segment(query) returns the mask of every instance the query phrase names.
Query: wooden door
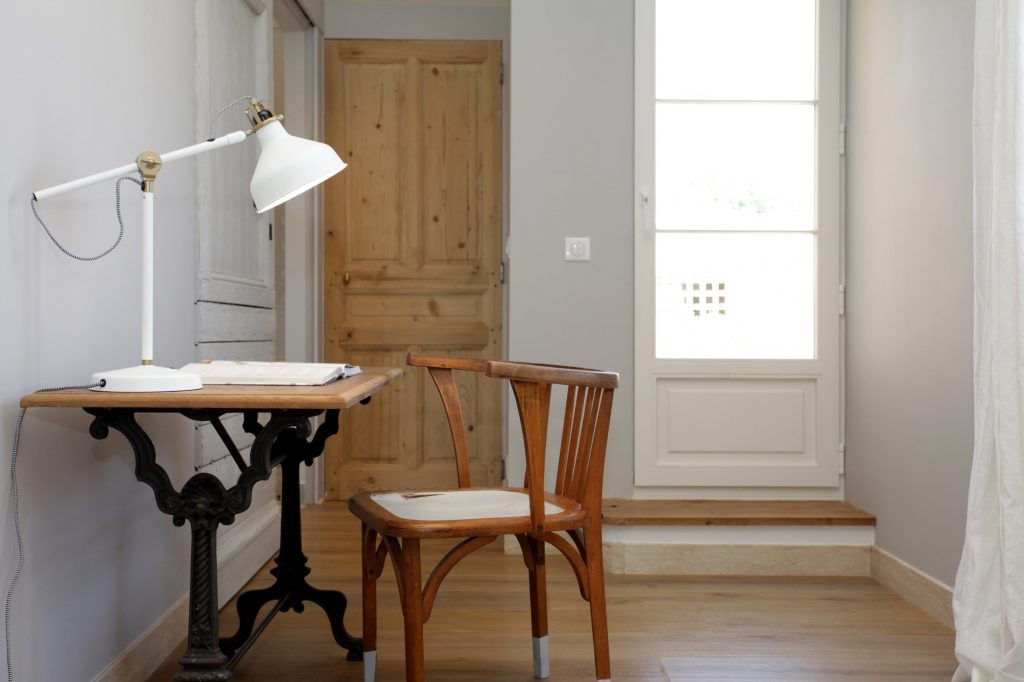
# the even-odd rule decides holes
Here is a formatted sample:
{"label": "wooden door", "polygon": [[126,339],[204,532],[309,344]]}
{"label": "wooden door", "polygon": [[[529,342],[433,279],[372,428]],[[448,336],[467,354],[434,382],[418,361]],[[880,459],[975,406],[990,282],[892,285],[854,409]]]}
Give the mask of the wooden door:
{"label": "wooden door", "polygon": [[[404,366],[408,351],[443,352],[474,357],[499,358],[501,345],[501,136],[500,43],[468,41],[372,41],[334,40],[325,42],[326,141],[339,151],[350,166],[327,184],[324,247],[325,359],[365,365]],[[451,439],[436,390],[423,368],[406,368],[406,374],[365,408],[345,411],[340,435],[329,441],[326,464],[327,497],[342,500],[358,490],[400,487],[457,486]],[[473,484],[496,484],[501,478],[501,395],[498,383],[469,378],[459,387],[467,408]]]}

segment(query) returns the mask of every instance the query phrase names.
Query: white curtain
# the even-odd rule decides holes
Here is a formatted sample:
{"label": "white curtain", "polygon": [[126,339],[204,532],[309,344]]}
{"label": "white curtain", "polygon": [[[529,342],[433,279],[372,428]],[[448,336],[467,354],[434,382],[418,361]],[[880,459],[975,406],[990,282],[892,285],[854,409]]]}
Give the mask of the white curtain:
{"label": "white curtain", "polygon": [[976,0],[974,95],[974,343],[975,436],[965,544],[955,585],[953,606],[956,628],[956,654],[960,663],[954,682],[1024,681],[1024,412],[1024,181],[1024,44],[1020,0]]}

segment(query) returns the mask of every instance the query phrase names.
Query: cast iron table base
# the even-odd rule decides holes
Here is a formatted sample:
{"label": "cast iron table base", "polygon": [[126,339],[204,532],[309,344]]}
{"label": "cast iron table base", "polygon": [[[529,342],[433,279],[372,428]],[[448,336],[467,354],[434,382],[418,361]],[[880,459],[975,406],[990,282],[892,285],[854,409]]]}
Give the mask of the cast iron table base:
{"label": "cast iron table base", "polygon": [[[188,521],[191,532],[191,579],[187,648],[174,679],[179,682],[218,682],[232,678],[232,670],[278,612],[292,610],[302,613],[305,601],[315,603],[327,613],[336,642],[348,650],[348,660],[362,659],[362,641],[346,632],[343,621],[348,599],[340,592],[315,589],[305,581],[310,572],[302,550],[298,470],[301,463],[309,465],[323,452],[326,439],[338,432],[339,409],[326,410],[325,419],[311,439],[310,418],[325,412],[313,409],[271,409],[269,422],[261,426],[256,411],[244,411],[243,429],[255,436],[248,466],[220,423],[221,416],[238,410],[152,408],[85,408],[94,418],[89,431],[97,439],[106,438],[111,428],[125,435],[135,454],[135,476],[153,490],[158,508],[180,526]],[[276,465],[282,466],[280,550],[271,573],[277,580],[271,587],[241,594],[236,601],[240,627],[234,636],[219,638],[216,543],[218,525],[230,523],[250,506],[253,485],[268,478]],[[227,490],[218,478],[208,473],[195,474],[176,492],[165,470],[157,462],[153,442],[135,420],[136,412],[175,412],[195,421],[211,421],[241,470],[237,483]],[[269,615],[256,626],[256,618],[262,605],[277,600]]]}

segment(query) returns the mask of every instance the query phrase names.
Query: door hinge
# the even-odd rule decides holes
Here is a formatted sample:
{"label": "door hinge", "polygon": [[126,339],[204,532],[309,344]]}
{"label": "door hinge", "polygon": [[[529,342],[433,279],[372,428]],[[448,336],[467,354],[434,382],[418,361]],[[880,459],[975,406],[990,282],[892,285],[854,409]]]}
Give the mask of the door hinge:
{"label": "door hinge", "polygon": [[499,65],[499,85],[504,85],[505,79],[505,66],[502,61]]}
{"label": "door hinge", "polygon": [[505,284],[505,264],[502,260],[499,265],[499,278],[500,284]]}
{"label": "door hinge", "polygon": [[839,285],[838,295],[838,313],[840,317],[845,316],[846,302],[846,294],[845,285]]}
{"label": "door hinge", "polygon": [[840,124],[839,129],[839,156],[845,156],[846,152],[846,129],[845,124]]}
{"label": "door hinge", "polygon": [[273,225],[272,223],[268,223],[268,237],[270,241],[273,241]]}
{"label": "door hinge", "polygon": [[845,474],[845,444],[841,443],[839,447],[839,455],[838,472],[841,476]]}
{"label": "door hinge", "polygon": [[501,471],[500,480],[504,482],[505,480],[506,482],[506,460],[502,459],[501,462]]}

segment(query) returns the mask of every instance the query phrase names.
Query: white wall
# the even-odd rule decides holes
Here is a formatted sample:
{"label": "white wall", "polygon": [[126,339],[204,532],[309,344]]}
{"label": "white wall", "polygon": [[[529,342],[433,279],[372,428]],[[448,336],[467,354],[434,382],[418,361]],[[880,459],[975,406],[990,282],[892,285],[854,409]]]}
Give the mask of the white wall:
{"label": "white wall", "polygon": [[847,450],[847,500],[877,516],[877,545],[941,581],[952,585],[963,541],[972,439],[972,186],[971,121],[974,3],[968,0],[857,0],[849,3],[848,119]]}
{"label": "white wall", "polygon": [[[0,14],[0,79],[5,105],[0,160],[0,193],[4,203],[0,237],[0,300],[5,319],[0,344],[0,469],[7,472],[19,397],[39,387],[85,383],[92,372],[137,364],[140,352],[139,190],[124,184],[125,239],[120,248],[98,263],[77,263],[60,254],[35,223],[28,204],[32,190],[132,161],[144,149],[169,150],[195,140],[195,53],[192,2],[139,3],[128,0],[99,0],[87,3],[35,0],[5,3]],[[26,536],[26,565],[16,593],[13,645],[16,679],[24,681],[77,682],[91,679],[187,591],[187,534],[156,509],[151,489],[134,480],[134,459],[123,437],[114,432],[103,442],[88,436],[89,416],[77,409],[33,409],[25,420],[18,468],[23,526]],[[194,243],[194,170],[191,161],[166,166],[157,184],[156,360],[177,367],[193,357]],[[71,249],[91,255],[105,248],[117,234],[112,183],[40,204],[40,210]],[[181,484],[193,463],[193,429],[178,417],[160,416],[144,419],[173,480]],[[16,561],[6,474],[0,487],[0,580],[5,591]]]}
{"label": "white wall", "polygon": [[[633,1],[618,0],[595,3],[585,0],[514,0],[511,4],[511,62],[508,70],[511,89],[509,357],[531,361],[556,362],[620,371],[622,380],[615,398],[606,467],[605,496],[631,498],[633,490],[633,199]],[[590,236],[593,259],[589,262],[564,262],[563,251],[565,236]],[[510,437],[509,481],[522,480],[524,467],[519,439]],[[511,434],[518,427],[512,415]]]}

